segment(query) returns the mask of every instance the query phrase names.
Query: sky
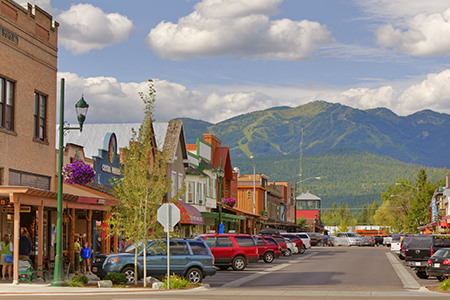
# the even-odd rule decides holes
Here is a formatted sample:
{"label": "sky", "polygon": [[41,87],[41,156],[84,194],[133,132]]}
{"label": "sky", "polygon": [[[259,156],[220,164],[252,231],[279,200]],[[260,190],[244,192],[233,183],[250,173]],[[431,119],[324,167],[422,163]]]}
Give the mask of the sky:
{"label": "sky", "polygon": [[60,79],[65,78],[65,120],[76,124],[74,105],[82,96],[90,105],[86,123],[142,123],[144,105],[138,93],[148,94],[148,79],[153,80],[156,92],[154,119],[161,123],[180,116],[216,123],[238,115],[278,106],[296,107],[317,100],[338,103],[359,109],[386,107],[398,115],[404,116],[427,109],[450,115],[450,2],[446,0],[234,0],[96,0],[80,2],[73,0],[37,0],[28,2],[46,10],[59,25],[58,68],[58,96]]}

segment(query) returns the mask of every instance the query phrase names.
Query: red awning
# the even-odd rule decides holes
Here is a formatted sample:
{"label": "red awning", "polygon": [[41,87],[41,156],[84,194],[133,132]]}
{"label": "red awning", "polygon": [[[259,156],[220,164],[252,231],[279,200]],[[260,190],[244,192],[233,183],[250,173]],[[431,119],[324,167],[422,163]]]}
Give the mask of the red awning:
{"label": "red awning", "polygon": [[180,219],[179,223],[187,224],[204,225],[204,222],[203,217],[199,210],[193,206],[185,203],[176,203],[176,205],[180,210]]}

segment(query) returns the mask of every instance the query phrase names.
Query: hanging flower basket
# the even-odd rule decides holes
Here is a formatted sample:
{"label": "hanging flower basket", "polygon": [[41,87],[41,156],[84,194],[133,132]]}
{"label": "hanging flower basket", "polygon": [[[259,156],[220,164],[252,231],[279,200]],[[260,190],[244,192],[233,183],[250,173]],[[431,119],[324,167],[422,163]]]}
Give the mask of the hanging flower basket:
{"label": "hanging flower basket", "polygon": [[234,207],[236,203],[236,200],[232,198],[222,198],[222,204],[224,204],[231,207]]}
{"label": "hanging flower basket", "polygon": [[92,182],[94,180],[95,174],[93,168],[87,164],[82,161],[74,160],[72,163],[68,164],[63,168],[62,175],[66,183],[71,184],[85,185]]}

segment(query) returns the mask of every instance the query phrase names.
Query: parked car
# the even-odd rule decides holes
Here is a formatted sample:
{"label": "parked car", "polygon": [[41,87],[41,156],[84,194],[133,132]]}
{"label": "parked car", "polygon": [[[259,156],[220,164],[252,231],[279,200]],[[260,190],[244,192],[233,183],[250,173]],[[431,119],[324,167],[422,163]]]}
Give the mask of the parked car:
{"label": "parked car", "polygon": [[261,259],[266,263],[272,263],[275,258],[279,258],[281,255],[281,248],[277,242],[272,237],[268,236],[253,236],[254,239],[258,250],[259,257],[260,261]]}
{"label": "parked car", "polygon": [[304,253],[306,249],[301,238],[298,235],[289,233],[281,233],[282,236],[285,237],[289,238],[295,244],[297,248],[297,253],[302,254]]}
{"label": "parked car", "polygon": [[296,246],[289,238],[285,237],[284,238],[285,240],[287,245],[287,249],[284,254],[285,256],[289,256],[293,254],[297,254],[298,252],[298,250]]}
{"label": "parked car", "polygon": [[409,236],[405,236],[401,241],[400,246],[400,251],[399,258],[402,260],[406,259],[405,258],[406,253],[405,253],[409,243],[413,237],[413,235],[407,235]]}
{"label": "parked car", "polygon": [[313,232],[309,232],[308,234],[311,240],[311,246],[323,246],[323,235],[319,233]]}
{"label": "parked car", "polygon": [[439,281],[443,281],[448,278],[449,278],[450,274],[450,248],[441,248],[434,253],[430,258],[427,265],[426,272],[428,276],[435,276]]}
{"label": "parked car", "polygon": [[243,271],[248,264],[257,262],[259,258],[258,250],[252,236],[244,234],[206,234],[197,236],[196,239],[205,241],[214,256],[214,265],[218,267],[222,270],[226,270],[231,266],[236,271]]}
{"label": "parked car", "polygon": [[290,233],[288,234],[293,234],[298,236],[302,241],[305,249],[307,249],[311,248],[311,239],[307,232],[296,232],[294,233]]}
{"label": "parked car", "polygon": [[390,247],[392,239],[392,236],[390,235],[386,236],[383,236],[383,240],[382,244],[385,246]]}
{"label": "parked car", "polygon": [[282,235],[275,235],[273,236],[272,236],[277,242],[280,246],[281,248],[281,252],[284,256],[287,250],[288,252],[288,246],[286,241]]}
{"label": "parked car", "polygon": [[391,240],[390,249],[391,253],[392,253],[398,256],[400,254],[401,248],[401,240],[403,236],[403,235],[402,235],[397,234],[393,235]]}
{"label": "parked car", "polygon": [[375,235],[374,238],[376,247],[377,246],[379,246],[383,244],[383,237],[378,235]]}
{"label": "parked car", "polygon": [[417,235],[412,237],[405,251],[405,265],[410,266],[415,272],[416,276],[422,279],[426,279],[430,276],[427,273],[428,260],[431,256],[441,248],[445,248],[450,247],[450,235]]}
{"label": "parked car", "polygon": [[[193,283],[200,283],[207,276],[213,276],[216,272],[214,265],[214,257],[205,242],[196,240],[175,239],[170,241],[170,274],[175,274],[184,277]],[[129,282],[133,282],[143,277],[144,261],[143,255],[144,251],[143,246],[138,250],[137,269],[137,274],[135,274],[135,246],[131,245],[124,248],[120,253],[100,254],[95,256],[92,263],[92,272],[102,280],[109,272],[117,272],[125,274]],[[167,274],[167,254],[165,245],[165,241],[150,241],[146,250],[146,267],[148,276],[163,276]]]}
{"label": "parked car", "polygon": [[359,246],[361,243],[361,236],[359,236],[359,234],[352,232],[338,232],[333,240],[334,246]]}
{"label": "parked car", "polygon": [[363,236],[362,238],[361,236],[361,241],[360,246],[368,246],[373,247],[375,246],[375,242],[373,238],[370,236]]}

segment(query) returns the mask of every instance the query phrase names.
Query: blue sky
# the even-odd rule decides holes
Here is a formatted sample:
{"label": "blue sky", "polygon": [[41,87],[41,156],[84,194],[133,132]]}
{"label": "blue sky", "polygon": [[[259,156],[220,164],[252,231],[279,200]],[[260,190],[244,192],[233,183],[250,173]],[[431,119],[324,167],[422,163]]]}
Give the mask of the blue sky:
{"label": "blue sky", "polygon": [[143,117],[143,105],[137,92],[147,92],[147,79],[154,79],[156,91],[155,119],[160,122],[179,117],[189,117],[215,123],[240,114],[282,105],[294,107],[316,100],[338,103],[361,109],[386,107],[402,116],[426,109],[450,114],[450,2],[443,0],[311,0],[166,0],[162,1],[136,0],[129,1],[101,0],[82,2],[59,0],[38,0],[33,3],[50,13],[59,25],[58,78],[65,78],[66,120],[75,124],[73,104],[83,95],[90,107],[86,123],[118,123],[141,122]]}

